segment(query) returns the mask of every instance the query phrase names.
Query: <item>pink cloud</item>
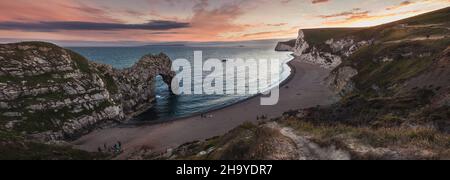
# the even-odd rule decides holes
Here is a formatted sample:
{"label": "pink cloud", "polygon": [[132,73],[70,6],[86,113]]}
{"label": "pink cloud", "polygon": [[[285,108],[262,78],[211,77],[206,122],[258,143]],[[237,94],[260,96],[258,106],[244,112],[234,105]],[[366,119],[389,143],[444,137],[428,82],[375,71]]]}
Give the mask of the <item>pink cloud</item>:
{"label": "pink cloud", "polygon": [[111,22],[118,21],[114,19],[107,16],[105,11],[101,9],[90,7],[80,3],[73,0],[38,0],[40,1],[32,0],[16,0],[12,1],[0,1],[0,21],[26,21],[30,22],[37,21],[82,21]]}

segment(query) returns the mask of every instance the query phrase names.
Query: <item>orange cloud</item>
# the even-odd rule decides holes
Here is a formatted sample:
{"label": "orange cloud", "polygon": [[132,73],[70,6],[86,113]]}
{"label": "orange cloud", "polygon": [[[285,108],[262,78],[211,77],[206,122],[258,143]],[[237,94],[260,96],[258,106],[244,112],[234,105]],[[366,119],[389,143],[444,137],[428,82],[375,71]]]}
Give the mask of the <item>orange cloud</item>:
{"label": "orange cloud", "polygon": [[232,3],[226,4],[218,8],[209,9],[209,2],[206,0],[201,0],[194,6],[193,11],[193,16],[187,21],[190,22],[191,28],[186,29],[177,31],[179,33],[172,36],[177,37],[182,40],[193,41],[207,41],[213,39],[226,40],[226,34],[243,31],[248,28],[248,25],[242,24],[237,24],[233,22],[244,13],[239,4],[234,4]]}
{"label": "orange cloud", "polygon": [[322,24],[324,24],[330,26],[346,25],[350,25],[358,22],[367,23],[366,26],[370,26],[378,24],[373,22],[378,22],[375,20],[385,19],[389,19],[394,17],[407,15],[410,14],[417,14],[421,12],[420,10],[410,10],[412,11],[408,11],[399,13],[392,13],[375,15],[371,15],[368,13],[354,14],[349,16],[342,20],[327,21]]}
{"label": "orange cloud", "polygon": [[412,2],[407,0],[408,1],[404,1],[397,5],[388,7],[387,6],[386,10],[393,10],[401,8],[415,3]]}
{"label": "orange cloud", "polygon": [[25,21],[29,22],[54,20],[55,21],[83,21],[106,22],[118,22],[114,19],[105,15],[106,14],[104,10],[97,8],[90,7],[73,0],[38,0],[40,1],[32,0],[16,0],[12,1],[0,1],[0,21]]}
{"label": "orange cloud", "polygon": [[300,28],[298,27],[294,27],[287,30],[271,31],[258,32],[254,33],[245,34],[241,36],[238,37],[245,40],[262,39],[272,39],[273,37],[284,38],[289,38],[293,36],[297,33]]}
{"label": "orange cloud", "polygon": [[368,12],[370,11],[361,11],[361,9],[360,8],[356,8],[349,11],[347,11],[335,14],[325,15],[319,15],[319,17],[325,19],[329,18],[344,17],[351,17],[364,16],[370,13]]}
{"label": "orange cloud", "polygon": [[325,3],[331,1],[329,0],[312,0],[313,5],[314,4]]}

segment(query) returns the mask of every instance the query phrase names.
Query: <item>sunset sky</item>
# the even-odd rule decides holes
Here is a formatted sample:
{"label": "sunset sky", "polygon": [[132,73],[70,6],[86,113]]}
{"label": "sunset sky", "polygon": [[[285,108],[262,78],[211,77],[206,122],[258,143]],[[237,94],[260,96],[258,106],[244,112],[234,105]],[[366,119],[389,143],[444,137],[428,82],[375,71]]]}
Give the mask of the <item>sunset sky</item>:
{"label": "sunset sky", "polygon": [[174,42],[189,41],[193,42],[234,41],[287,38],[295,37],[298,29],[303,28],[372,26],[412,16],[434,10],[450,6],[450,0],[9,0],[0,0],[0,41],[5,42],[25,40],[31,40],[89,42]]}

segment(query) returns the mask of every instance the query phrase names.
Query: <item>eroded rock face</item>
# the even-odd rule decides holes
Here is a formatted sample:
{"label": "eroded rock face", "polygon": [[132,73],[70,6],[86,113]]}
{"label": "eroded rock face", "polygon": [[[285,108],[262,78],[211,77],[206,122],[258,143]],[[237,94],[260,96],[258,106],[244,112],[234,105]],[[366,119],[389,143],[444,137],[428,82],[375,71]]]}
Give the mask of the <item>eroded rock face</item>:
{"label": "eroded rock face", "polygon": [[353,68],[348,66],[344,66],[336,69],[330,73],[330,75],[324,80],[327,84],[334,92],[339,93],[342,95],[344,95],[353,91],[355,86],[354,87],[354,83],[350,80],[355,76],[359,74],[357,70]]}
{"label": "eroded rock face", "polygon": [[350,56],[362,47],[372,44],[372,41],[366,41],[356,42],[350,37],[343,38],[338,40],[330,39],[323,43],[326,47],[327,45],[331,51],[311,45],[305,40],[305,36],[304,31],[300,30],[295,46],[293,49],[294,55],[298,57],[302,60],[306,62],[317,64],[325,68],[331,69],[335,68],[341,64],[343,59]]}
{"label": "eroded rock face", "polygon": [[125,114],[130,116],[138,114],[150,108],[151,108],[151,104],[155,99],[154,88],[155,78],[160,74],[171,90],[171,84],[172,80],[175,76],[175,72],[171,71],[171,60],[166,54],[160,54],[155,56],[151,55],[144,56],[139,62],[132,67],[127,69],[116,72],[118,79],[118,88],[122,95],[122,102]]}
{"label": "eroded rock face", "polygon": [[330,69],[334,69],[330,75],[326,80],[326,83],[337,93],[345,94],[351,92],[354,88],[354,83],[351,82],[351,79],[358,74],[357,70],[349,66],[339,67],[344,60],[352,55],[357,51],[363,47],[373,44],[373,40],[361,41],[357,42],[351,37],[345,37],[338,39],[330,39],[324,42],[315,45],[311,45],[305,38],[305,33],[301,29],[298,34],[295,45],[292,50],[297,58],[303,61],[308,63],[317,64],[324,68]]}
{"label": "eroded rock face", "polygon": [[329,46],[332,50],[332,52],[345,57],[349,57],[350,56],[362,47],[372,44],[372,40],[368,41],[365,41],[355,42],[355,40],[350,37],[348,37],[341,39],[337,40],[331,39],[325,42],[325,44],[329,45]]}
{"label": "eroded rock face", "polygon": [[309,52],[299,55],[297,53],[297,56],[301,58],[303,61],[314,64],[318,64],[322,67],[324,68],[331,69],[335,68],[342,63],[342,59],[341,57],[328,52],[325,52],[321,51],[314,47],[312,47],[312,48],[307,51]]}
{"label": "eroded rock face", "polygon": [[171,71],[171,61],[166,55],[162,54],[154,56],[149,55],[144,57],[134,66],[128,69],[122,70],[113,69],[112,66],[94,63],[71,51],[51,44],[38,42],[30,42],[14,44],[0,45],[0,130],[18,131],[43,141],[48,141],[74,138],[97,127],[102,124],[110,122],[124,121],[139,112],[150,108],[154,99],[153,84],[157,75],[162,75],[166,82],[170,83],[175,73]]}
{"label": "eroded rock face", "polygon": [[304,52],[310,47],[308,43],[304,38],[305,38],[305,36],[303,30],[299,30],[299,31],[295,46],[294,47],[294,55],[299,56],[300,56],[306,53]]}

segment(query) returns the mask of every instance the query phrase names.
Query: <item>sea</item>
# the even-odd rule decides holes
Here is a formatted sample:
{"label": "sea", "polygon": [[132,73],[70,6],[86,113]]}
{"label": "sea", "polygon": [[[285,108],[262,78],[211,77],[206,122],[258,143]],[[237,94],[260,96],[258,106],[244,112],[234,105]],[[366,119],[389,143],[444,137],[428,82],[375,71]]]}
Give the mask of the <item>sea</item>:
{"label": "sea", "polygon": [[[185,59],[191,62],[194,60],[194,51],[203,51],[203,61],[213,58],[221,60],[237,59],[237,58],[245,60],[252,59],[259,61],[263,59],[269,60],[278,59],[280,63],[279,79],[275,79],[269,84],[267,88],[275,86],[288,78],[291,73],[291,70],[287,63],[294,58],[287,52],[278,52],[274,51],[274,46],[255,47],[235,46],[230,47],[210,46],[194,47],[196,46],[170,45],[162,45],[158,46],[125,47],[67,47],[93,61],[111,65],[115,68],[120,69],[131,67],[143,56],[147,54],[153,54],[166,53],[172,60],[181,59]],[[156,122],[167,121],[190,116],[201,113],[205,113],[209,111],[218,109],[246,100],[256,94],[234,95],[172,95],[167,85],[163,82],[161,77],[157,77],[155,87],[156,101],[151,109],[136,117],[133,121],[138,122]],[[238,72],[237,77],[249,77],[242,74],[247,72]],[[205,77],[209,75],[206,71],[203,75]],[[258,81],[267,77],[258,77]],[[203,82],[193,82],[197,84]]]}

